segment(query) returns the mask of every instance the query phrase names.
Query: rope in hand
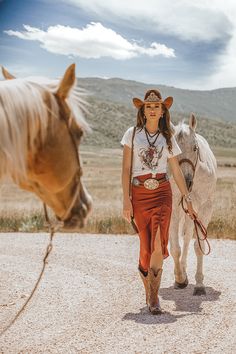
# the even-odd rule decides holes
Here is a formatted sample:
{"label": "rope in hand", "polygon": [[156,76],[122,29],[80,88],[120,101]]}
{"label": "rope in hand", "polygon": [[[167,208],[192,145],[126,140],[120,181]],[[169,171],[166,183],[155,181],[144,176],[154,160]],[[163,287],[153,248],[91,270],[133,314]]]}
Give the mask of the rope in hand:
{"label": "rope in hand", "polygon": [[[193,221],[194,222],[194,226],[197,238],[197,239],[199,246],[200,249],[203,254],[206,255],[210,254],[211,249],[210,244],[207,238],[207,230],[200,220],[195,215]],[[202,248],[200,240],[201,241],[206,241],[206,242],[208,246],[208,251],[209,252],[205,253]],[[189,214],[188,210],[184,207],[183,201],[183,197],[182,197],[180,202],[184,211],[188,216]],[[198,229],[202,233],[203,237],[204,238],[200,238]]]}
{"label": "rope in hand", "polygon": [[2,336],[15,322],[25,309],[28,304],[29,303],[38,287],[44,273],[47,264],[47,260],[52,250],[53,246],[52,241],[53,241],[53,237],[56,231],[57,231],[57,227],[50,222],[47,211],[46,206],[47,205],[43,204],[44,208],[44,212],[46,221],[49,227],[50,237],[49,243],[48,244],[46,248],[45,255],[44,255],[42,268],[39,275],[37,280],[29,296],[23,305],[14,317],[6,327],[0,332],[0,336]]}

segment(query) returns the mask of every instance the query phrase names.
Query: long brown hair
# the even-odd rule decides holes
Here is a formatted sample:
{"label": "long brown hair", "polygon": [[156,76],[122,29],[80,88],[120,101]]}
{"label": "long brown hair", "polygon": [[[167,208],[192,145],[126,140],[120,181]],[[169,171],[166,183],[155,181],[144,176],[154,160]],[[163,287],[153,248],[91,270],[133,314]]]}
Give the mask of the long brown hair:
{"label": "long brown hair", "polygon": [[[170,116],[169,111],[162,102],[163,115],[160,119],[159,118],[158,127],[165,139],[168,147],[169,152],[172,153],[172,145],[171,138],[173,134],[172,131],[170,124]],[[144,105],[138,109],[137,116],[137,121],[136,125],[139,131],[143,129],[146,122],[146,118],[144,112]],[[144,99],[145,100],[152,92],[161,99],[162,99],[161,95],[159,91],[154,89],[151,89],[146,92]]]}

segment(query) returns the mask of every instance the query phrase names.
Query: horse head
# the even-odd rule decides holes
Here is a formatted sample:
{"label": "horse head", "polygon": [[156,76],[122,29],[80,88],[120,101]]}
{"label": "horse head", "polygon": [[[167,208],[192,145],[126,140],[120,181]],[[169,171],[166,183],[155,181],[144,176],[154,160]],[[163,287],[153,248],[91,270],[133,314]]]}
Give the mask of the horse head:
{"label": "horse head", "polygon": [[80,96],[84,94],[75,87],[75,65],[73,64],[67,68],[61,81],[55,81],[36,78],[16,79],[4,68],[3,73],[6,80],[0,83],[0,177],[8,175],[23,189],[33,192],[47,205],[53,210],[57,218],[64,222],[64,230],[74,230],[79,227],[83,227],[88,214],[91,209],[92,201],[82,181],[82,168],[78,148],[84,132],[91,130],[83,117],[82,100]]}
{"label": "horse head", "polygon": [[184,175],[187,186],[190,191],[193,184],[193,180],[195,173],[198,159],[199,155],[199,148],[195,131],[196,130],[197,122],[195,115],[192,113],[189,119],[189,125],[184,124],[186,123],[180,122],[175,128],[174,126],[175,136],[176,140],[182,151],[182,154],[178,157],[181,168]]}

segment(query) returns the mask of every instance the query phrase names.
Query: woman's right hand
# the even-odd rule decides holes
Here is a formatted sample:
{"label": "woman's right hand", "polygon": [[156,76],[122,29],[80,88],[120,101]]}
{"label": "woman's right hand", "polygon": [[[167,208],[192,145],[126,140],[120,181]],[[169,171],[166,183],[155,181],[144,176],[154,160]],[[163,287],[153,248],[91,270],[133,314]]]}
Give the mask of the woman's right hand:
{"label": "woman's right hand", "polygon": [[132,204],[130,199],[128,198],[123,201],[123,216],[130,224],[131,220],[131,216],[133,216],[133,209]]}

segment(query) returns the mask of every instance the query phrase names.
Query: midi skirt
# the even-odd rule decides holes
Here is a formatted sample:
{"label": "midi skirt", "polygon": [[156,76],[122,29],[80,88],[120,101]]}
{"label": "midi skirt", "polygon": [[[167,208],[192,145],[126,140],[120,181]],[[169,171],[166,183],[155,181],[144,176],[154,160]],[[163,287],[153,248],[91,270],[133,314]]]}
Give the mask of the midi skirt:
{"label": "midi skirt", "polygon": [[[172,192],[169,180],[167,180],[159,184],[158,188],[154,190],[148,190],[142,185],[132,185],[132,203],[135,222],[138,228],[139,234],[145,230],[145,238],[149,245],[150,255],[154,250],[155,237],[159,226],[160,228],[160,234],[162,253],[165,260],[169,255],[168,248],[169,230],[172,208]],[[135,176],[143,183],[147,178],[151,178],[151,173],[140,176]],[[167,174],[164,173],[155,175],[158,179],[162,178]]]}

